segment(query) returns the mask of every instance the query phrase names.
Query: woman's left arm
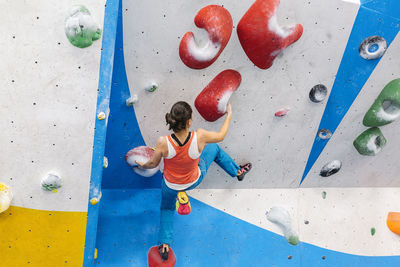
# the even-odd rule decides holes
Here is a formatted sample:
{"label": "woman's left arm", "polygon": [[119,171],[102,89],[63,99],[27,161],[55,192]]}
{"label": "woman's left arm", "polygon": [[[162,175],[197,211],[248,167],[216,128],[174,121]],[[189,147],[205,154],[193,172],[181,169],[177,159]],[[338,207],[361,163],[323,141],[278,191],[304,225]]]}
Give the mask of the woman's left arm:
{"label": "woman's left arm", "polygon": [[136,161],[136,162],[139,166],[139,168],[147,169],[151,169],[157,167],[159,164],[161,160],[161,159],[165,153],[165,147],[166,145],[165,138],[161,137],[159,137],[156,145],[155,151],[151,159],[148,161],[144,163],[145,162],[140,162]]}

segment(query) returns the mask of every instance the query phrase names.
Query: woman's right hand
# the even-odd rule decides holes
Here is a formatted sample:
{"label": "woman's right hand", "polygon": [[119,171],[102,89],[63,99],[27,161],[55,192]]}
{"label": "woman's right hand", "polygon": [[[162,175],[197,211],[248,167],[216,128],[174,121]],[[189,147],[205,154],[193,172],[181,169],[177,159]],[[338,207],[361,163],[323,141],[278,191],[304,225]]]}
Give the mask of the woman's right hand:
{"label": "woman's right hand", "polygon": [[228,115],[232,115],[232,110],[230,102],[228,102],[226,109],[227,116]]}

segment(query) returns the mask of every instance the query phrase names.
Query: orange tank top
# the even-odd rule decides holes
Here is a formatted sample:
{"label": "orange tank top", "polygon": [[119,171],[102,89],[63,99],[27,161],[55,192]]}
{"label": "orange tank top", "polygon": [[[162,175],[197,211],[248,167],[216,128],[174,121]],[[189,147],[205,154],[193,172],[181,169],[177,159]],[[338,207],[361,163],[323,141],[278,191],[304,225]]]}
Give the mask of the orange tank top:
{"label": "orange tank top", "polygon": [[199,160],[199,156],[196,133],[192,132],[190,138],[188,142],[182,146],[179,146],[174,143],[170,135],[167,136],[168,150],[168,157],[164,158],[164,176],[166,180],[170,183],[177,184],[188,184],[194,182],[199,176],[199,170],[198,166]]}

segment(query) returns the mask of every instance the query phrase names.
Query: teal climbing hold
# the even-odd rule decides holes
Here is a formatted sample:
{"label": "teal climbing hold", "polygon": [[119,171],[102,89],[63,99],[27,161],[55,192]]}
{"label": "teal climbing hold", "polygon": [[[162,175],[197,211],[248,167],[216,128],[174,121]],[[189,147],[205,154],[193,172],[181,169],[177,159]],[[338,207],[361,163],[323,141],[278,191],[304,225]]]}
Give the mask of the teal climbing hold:
{"label": "teal climbing hold", "polygon": [[390,123],[397,119],[400,115],[400,79],[395,79],[387,84],[383,89],[368,111],[365,115],[363,121],[363,125],[370,127],[376,127],[385,125]]}
{"label": "teal climbing hold", "polygon": [[68,39],[73,45],[80,48],[84,48],[89,46],[93,44],[93,41],[98,40],[101,36],[101,30],[98,25],[94,20],[89,11],[84,5],[78,5],[71,8],[65,21],[65,32]]}
{"label": "teal climbing hold", "polygon": [[383,135],[379,128],[375,127],[374,127],[367,130],[362,133],[354,140],[353,144],[357,151],[362,155],[374,156],[381,151],[386,144],[387,140],[386,139]]}

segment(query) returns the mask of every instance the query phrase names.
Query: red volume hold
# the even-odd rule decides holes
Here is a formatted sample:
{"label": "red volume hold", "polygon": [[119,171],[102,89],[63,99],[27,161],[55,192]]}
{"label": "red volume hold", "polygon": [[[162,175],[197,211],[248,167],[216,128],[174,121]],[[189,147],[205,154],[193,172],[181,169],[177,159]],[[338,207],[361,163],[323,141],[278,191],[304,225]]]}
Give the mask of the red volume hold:
{"label": "red volume hold", "polygon": [[158,250],[158,246],[154,246],[150,248],[148,252],[148,263],[149,267],[174,267],[176,263],[176,258],[172,248],[169,248],[169,255],[168,260],[164,261],[162,259],[160,255]]}
{"label": "red volume hold", "polygon": [[199,46],[194,36],[193,32],[187,32],[183,37],[180,43],[179,52],[180,57],[184,64],[193,69],[202,69],[208,67],[217,59],[224,49],[228,42],[232,33],[233,23],[230,13],[223,7],[216,5],[210,5],[201,9],[197,14],[194,21],[197,27],[205,29],[208,34],[208,39],[205,45]]}
{"label": "red volume hold", "polygon": [[303,28],[301,24],[294,24],[296,25],[282,27],[278,25],[276,13],[280,0],[256,0],[255,2],[245,14],[240,21],[237,27],[237,31],[238,37],[243,49],[250,60],[258,67],[262,69],[267,69],[271,67],[275,58],[287,47],[298,40],[301,36],[303,32]]}
{"label": "red volume hold", "polygon": [[241,82],[241,77],[240,73],[234,70],[229,69],[225,70],[219,74],[209,83],[195,99],[195,106],[198,111],[204,119],[211,122],[215,121],[226,113],[226,106],[233,92],[237,90]]}

